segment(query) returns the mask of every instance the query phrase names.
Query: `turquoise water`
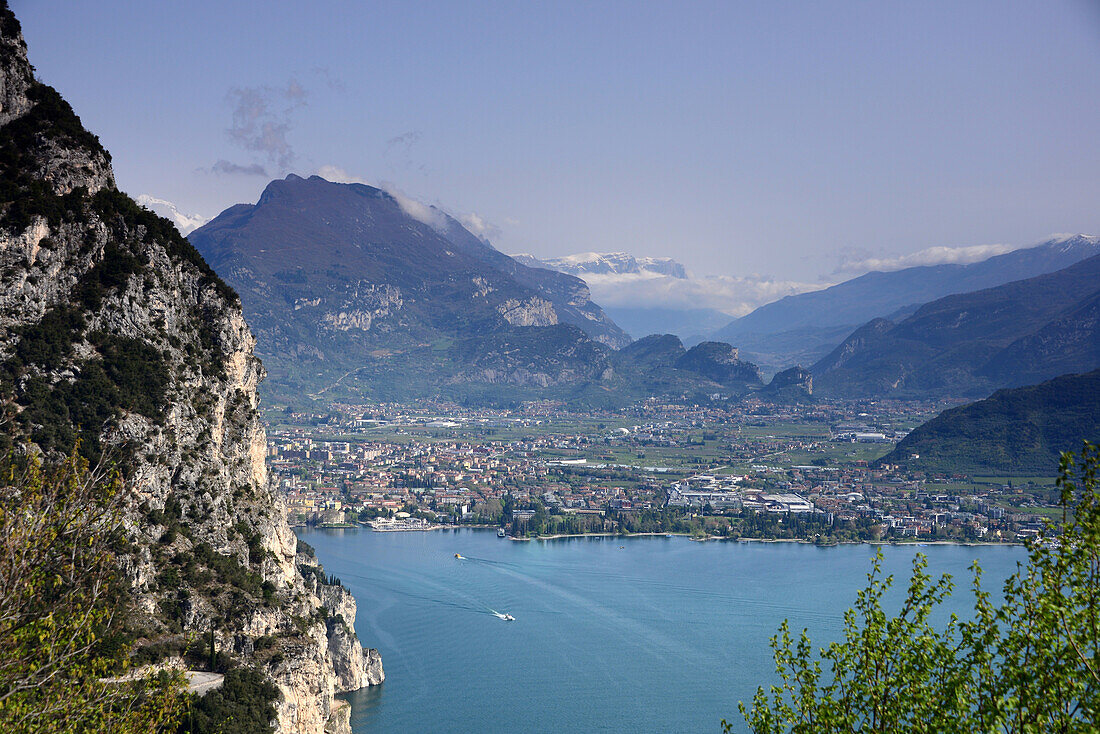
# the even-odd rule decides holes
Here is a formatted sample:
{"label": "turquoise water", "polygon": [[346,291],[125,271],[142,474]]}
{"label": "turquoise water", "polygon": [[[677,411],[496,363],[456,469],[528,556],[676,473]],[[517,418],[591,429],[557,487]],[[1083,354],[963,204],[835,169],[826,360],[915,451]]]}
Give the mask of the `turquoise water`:
{"label": "turquoise water", "polygon": [[[383,533],[360,530],[310,530],[299,535],[314,546],[327,571],[341,578],[358,600],[357,632],[365,645],[380,649],[387,677],[384,685],[350,695],[353,732],[530,732],[719,731],[723,716],[740,724],[736,703],[750,700],[758,684],[770,684],[774,670],[768,641],[784,617],[796,628],[809,627],[816,643],[840,636],[843,613],[865,582],[874,548],[861,545],[826,548],[786,543],[692,542],[682,537],[588,538],[520,543],[497,538],[493,532],[474,530]],[[996,589],[1026,556],[1022,548],[941,546],[884,548],[886,569],[904,582],[916,552],[928,554],[932,571],[953,573],[958,587],[952,609],[965,614],[969,603],[970,562],[980,558],[988,588]],[[493,611],[515,615],[515,622],[498,620]]]}

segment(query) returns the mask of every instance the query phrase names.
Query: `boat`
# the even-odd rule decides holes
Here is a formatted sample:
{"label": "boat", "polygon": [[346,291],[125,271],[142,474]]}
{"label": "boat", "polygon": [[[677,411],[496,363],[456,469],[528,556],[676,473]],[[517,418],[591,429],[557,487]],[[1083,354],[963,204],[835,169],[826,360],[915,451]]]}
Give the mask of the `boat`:
{"label": "boat", "polygon": [[504,621],[515,621],[515,617],[509,614],[505,613],[501,613],[494,610],[493,609],[492,614],[498,618]]}
{"label": "boat", "polygon": [[465,560],[465,557],[457,553],[455,553],[454,556],[455,559]]}
{"label": "boat", "polygon": [[506,533],[504,529],[505,528],[499,528],[497,532],[497,537],[500,538],[504,538],[506,537]]}

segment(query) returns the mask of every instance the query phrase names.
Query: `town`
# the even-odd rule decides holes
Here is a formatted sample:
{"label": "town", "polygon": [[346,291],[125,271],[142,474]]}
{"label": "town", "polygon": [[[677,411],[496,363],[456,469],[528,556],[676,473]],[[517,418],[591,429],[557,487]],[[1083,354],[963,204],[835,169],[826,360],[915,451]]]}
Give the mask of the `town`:
{"label": "town", "polygon": [[876,464],[908,430],[943,408],[943,404],[883,401],[785,406],[757,402],[685,406],[648,401],[622,411],[578,414],[552,403],[528,403],[514,410],[471,410],[448,404],[333,406],[324,413],[297,412],[289,408],[269,412],[269,465],[286,499],[290,523],[342,527],[368,524],[376,530],[425,530],[459,526],[496,528],[503,537],[522,538],[585,534],[677,533],[699,538],[786,539],[829,543],[865,541],[1017,542],[1039,533],[1047,519],[1055,519],[1058,496],[1051,477],[980,477],[915,473]]}

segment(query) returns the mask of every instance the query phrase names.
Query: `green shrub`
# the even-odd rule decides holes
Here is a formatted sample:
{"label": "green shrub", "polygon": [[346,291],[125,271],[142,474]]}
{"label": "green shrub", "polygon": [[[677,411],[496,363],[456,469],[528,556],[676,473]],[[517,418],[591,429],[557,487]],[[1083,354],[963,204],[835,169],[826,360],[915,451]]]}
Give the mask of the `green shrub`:
{"label": "green shrub", "polygon": [[227,671],[222,687],[214,690],[201,697],[194,698],[179,730],[179,734],[221,734],[228,731],[237,734],[269,734],[276,715],[274,704],[279,698],[278,688],[262,673],[252,668],[238,668]]}

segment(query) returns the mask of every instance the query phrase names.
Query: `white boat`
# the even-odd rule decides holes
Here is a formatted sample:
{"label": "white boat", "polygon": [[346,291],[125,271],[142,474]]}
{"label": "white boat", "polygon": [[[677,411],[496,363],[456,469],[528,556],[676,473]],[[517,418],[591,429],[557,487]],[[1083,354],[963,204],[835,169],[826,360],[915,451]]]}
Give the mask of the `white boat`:
{"label": "white boat", "polygon": [[512,615],[505,613],[495,612],[497,611],[492,611],[493,615],[500,619],[504,621],[515,621],[515,619]]}
{"label": "white boat", "polygon": [[504,529],[505,528],[499,528],[497,532],[497,537],[500,538],[504,538],[506,537],[506,533]]}

